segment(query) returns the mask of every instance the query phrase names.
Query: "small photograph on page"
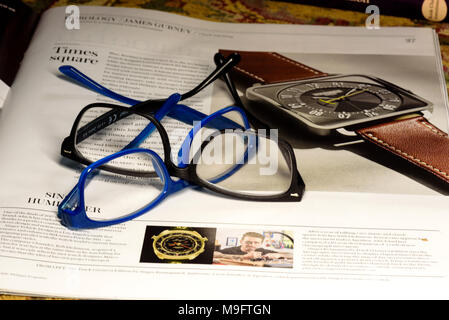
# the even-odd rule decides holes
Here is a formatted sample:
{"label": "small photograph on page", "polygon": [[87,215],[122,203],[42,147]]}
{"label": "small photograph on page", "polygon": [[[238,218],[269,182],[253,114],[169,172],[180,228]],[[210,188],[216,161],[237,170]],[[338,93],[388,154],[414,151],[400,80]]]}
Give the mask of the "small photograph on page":
{"label": "small photograph on page", "polygon": [[292,231],[265,229],[257,230],[235,229],[218,229],[215,241],[215,249],[213,257],[213,264],[220,265],[248,266],[263,267],[293,268],[293,247],[294,243]]}
{"label": "small photograph on page", "polygon": [[140,262],[147,263],[176,263],[199,264],[212,264],[215,244],[216,228],[204,228],[177,226],[147,226],[145,233],[140,260]]}

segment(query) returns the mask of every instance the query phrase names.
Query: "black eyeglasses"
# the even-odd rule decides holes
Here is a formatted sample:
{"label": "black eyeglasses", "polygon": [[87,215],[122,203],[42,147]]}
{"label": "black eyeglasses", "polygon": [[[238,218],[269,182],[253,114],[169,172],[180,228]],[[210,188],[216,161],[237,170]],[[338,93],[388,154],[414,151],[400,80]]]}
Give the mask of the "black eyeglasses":
{"label": "black eyeglasses", "polygon": [[[103,106],[111,109],[109,112],[96,116],[92,114],[84,114],[83,119],[78,119],[82,127],[77,127],[73,126],[69,137],[65,138],[61,146],[61,155],[65,157],[83,164],[88,165],[94,161],[106,155],[105,153],[93,158],[84,156],[82,151],[78,150],[78,142],[88,138],[91,135],[109,126],[117,120],[127,117],[128,113],[114,109],[112,104],[97,104],[88,105],[91,106]],[[72,66],[63,66],[58,69],[65,75],[87,87],[99,93],[119,101],[133,105],[127,111],[135,111],[154,115],[160,108],[165,103],[166,99],[149,100],[141,102],[118,94],[102,86]],[[189,91],[180,95],[180,100],[188,99],[202,90],[217,79],[228,73],[240,60],[240,55],[236,52],[225,59],[215,59],[216,69],[209,75],[198,85]],[[178,104],[163,115],[190,125],[207,117],[208,116],[185,105]],[[108,150],[112,153],[118,150]],[[233,89],[232,84],[230,89]]]}
{"label": "black eyeglasses", "polygon": [[[80,123],[86,113],[97,118],[112,111],[115,115],[125,113],[127,117],[120,117],[105,129],[95,132],[86,139],[91,141],[77,149],[92,152],[104,147],[104,142],[116,135],[120,137],[113,143],[120,150],[90,164],[81,174],[79,182],[60,205],[58,214],[63,224],[71,228],[95,228],[118,223],[132,219],[150,210],[171,193],[192,185],[204,187],[221,194],[242,199],[264,201],[300,201],[304,191],[304,183],[297,170],[294,152],[290,145],[274,136],[262,135],[250,130],[249,123],[243,110],[237,107],[228,107],[218,111],[196,124],[185,138],[181,146],[176,166],[171,157],[171,146],[167,132],[156,118],[146,113],[141,113],[125,107],[105,104],[93,104],[83,109],[75,121],[74,128],[83,127]],[[181,96],[176,94],[169,97],[158,113],[165,114],[177,104]],[[133,132],[125,139],[121,132]],[[125,195],[132,194],[132,201]],[[85,207],[99,209],[89,211]],[[175,181],[170,178],[174,177],[181,178]]]}
{"label": "black eyeglasses", "polygon": [[[122,222],[148,211],[169,194],[191,185],[201,186],[225,195],[243,199],[266,201],[300,201],[305,188],[304,183],[296,167],[296,161],[291,145],[275,136],[259,134],[249,130],[250,125],[237,92],[227,73],[239,60],[238,53],[225,58],[218,53],[213,57],[218,68],[194,89],[183,95],[174,94],[161,105],[161,100],[140,102],[128,108],[108,103],[95,103],[83,108],[74,123],[69,137],[64,139],[61,150],[62,155],[88,166],[83,172],[77,185],[59,207],[59,215],[64,224],[74,228],[97,227]],[[136,211],[119,205],[101,211],[113,214],[109,216],[93,216],[85,210],[86,198],[96,202],[95,197],[85,196],[86,187],[89,181],[106,182],[98,184],[105,187],[118,186],[156,186],[156,192],[148,193],[151,188],[143,188],[142,204]],[[190,97],[221,76],[239,107],[227,107],[209,116],[178,103],[183,98]],[[188,134],[178,137],[181,143],[178,154],[172,155],[173,136],[169,138],[165,129],[159,122],[165,115],[189,124],[194,124]],[[97,84],[78,71],[79,82],[90,82],[89,87],[116,100],[129,103],[132,99],[121,96]],[[113,202],[109,196],[126,201],[121,190],[114,196],[114,192],[101,192],[99,187],[88,187],[107,201],[103,207]],[[133,198],[138,198],[136,190],[132,190]],[[177,181],[172,181],[171,176],[181,178]],[[257,122],[257,118],[251,117],[252,123]]]}

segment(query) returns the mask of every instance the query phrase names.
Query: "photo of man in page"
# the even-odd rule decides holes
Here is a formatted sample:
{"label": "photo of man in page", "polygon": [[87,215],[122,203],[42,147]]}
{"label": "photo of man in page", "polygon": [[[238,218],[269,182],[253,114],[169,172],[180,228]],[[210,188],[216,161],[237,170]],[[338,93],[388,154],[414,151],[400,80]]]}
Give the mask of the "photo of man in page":
{"label": "photo of man in page", "polygon": [[285,232],[278,232],[262,231],[262,232],[235,230],[217,230],[216,244],[214,254],[214,264],[233,265],[259,266],[268,267],[284,267],[291,268],[293,263],[293,238]]}

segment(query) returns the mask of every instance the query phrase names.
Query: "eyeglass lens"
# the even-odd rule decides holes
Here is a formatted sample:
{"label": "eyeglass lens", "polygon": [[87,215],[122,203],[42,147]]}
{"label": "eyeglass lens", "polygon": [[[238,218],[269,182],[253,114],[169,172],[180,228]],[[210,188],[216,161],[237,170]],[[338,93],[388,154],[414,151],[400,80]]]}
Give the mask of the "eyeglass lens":
{"label": "eyeglass lens", "polygon": [[253,132],[247,131],[246,132],[228,131],[215,136],[210,141],[202,151],[196,167],[197,176],[204,182],[226,191],[238,194],[244,194],[254,196],[272,196],[285,193],[290,187],[293,173],[291,159],[288,153],[281,149],[276,141],[267,137],[257,135]]}
{"label": "eyeglass lens", "polygon": [[[276,139],[260,136],[254,132],[246,130],[247,125],[241,113],[233,110],[211,118],[195,131],[192,139],[186,139],[187,132],[182,129],[182,139],[170,137],[170,142],[174,141],[176,145],[181,145],[178,155],[180,161],[186,164],[195,163],[198,178],[206,184],[231,193],[263,197],[281,194],[287,191],[291,184],[293,166],[288,152],[279,147]],[[76,149],[88,160],[95,161],[116,152],[130,148],[144,148],[152,150],[163,159],[163,145],[161,136],[157,130],[147,130],[155,127],[148,118],[135,114],[110,113],[115,117],[104,124],[98,124],[90,129],[91,121],[103,114],[111,111],[111,108],[89,108],[82,116],[76,135]],[[101,208],[101,214],[95,210],[85,210],[92,220],[114,220],[131,214],[147,206],[162,193],[165,182],[159,173],[159,178],[139,178],[116,174],[101,170],[99,174],[92,176],[92,181],[85,189],[86,207],[91,208]],[[158,172],[158,163],[146,152],[132,152],[116,158],[105,164],[109,167],[131,170],[137,172]],[[129,194],[133,195],[133,201],[129,201]],[[95,131],[99,126],[101,130]]]}
{"label": "eyeglass lens", "polygon": [[[143,209],[154,201],[163,192],[165,183],[164,176],[160,174],[158,177],[139,177],[117,174],[102,170],[92,170],[87,178],[88,183],[85,185],[84,194],[86,209],[86,213],[89,219],[96,221],[109,221],[127,217]],[[144,152],[139,152],[135,153],[131,153],[132,158],[131,162],[139,163],[139,166],[152,167],[159,165],[151,154]],[[130,162],[128,155],[117,158],[117,163]],[[132,201],[130,201],[130,195],[132,195]]]}
{"label": "eyeglass lens", "polygon": [[[162,139],[159,133],[149,119],[140,115],[117,111],[112,113],[110,108],[102,107],[94,107],[86,110],[82,115],[75,135],[76,139],[75,144],[77,150],[83,157],[92,162],[94,162],[116,152],[126,149],[139,147],[153,150],[162,158],[164,158],[164,153]],[[139,172],[155,172],[152,162],[140,158],[140,155],[130,154],[129,155],[115,159],[108,164],[109,166]],[[110,113],[105,123],[101,124],[92,123],[92,120],[97,118],[106,113]]]}

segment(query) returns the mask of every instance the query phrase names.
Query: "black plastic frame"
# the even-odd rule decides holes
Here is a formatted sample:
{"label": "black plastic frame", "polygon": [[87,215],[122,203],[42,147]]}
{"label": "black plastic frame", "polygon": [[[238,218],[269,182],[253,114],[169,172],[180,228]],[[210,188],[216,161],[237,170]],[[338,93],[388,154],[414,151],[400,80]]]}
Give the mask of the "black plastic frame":
{"label": "black plastic frame", "polygon": [[[84,113],[88,110],[94,108],[110,108],[112,112],[119,114],[123,112],[127,114],[135,114],[146,118],[153,124],[160,135],[163,144],[164,156],[164,162],[170,175],[185,180],[194,185],[197,185],[224,195],[242,199],[264,201],[301,201],[305,188],[304,182],[297,169],[295,156],[292,147],[286,142],[278,138],[278,144],[281,151],[283,152],[291,167],[292,174],[290,186],[286,192],[277,195],[261,196],[255,196],[227,191],[205,182],[197,176],[196,169],[197,164],[193,161],[198,157],[193,157],[191,162],[188,166],[181,168],[175,165],[171,159],[171,147],[168,135],[166,131],[160,122],[152,116],[146,113],[140,112],[118,105],[103,103],[93,103],[82,109],[75,120],[71,130],[70,136],[63,140],[63,150],[70,150],[66,157],[89,166],[92,162],[82,156],[75,147],[77,129],[80,121]],[[102,166],[101,169],[118,174],[143,177],[153,177],[158,175],[153,172],[139,172],[108,166]],[[198,152],[202,152],[205,147],[211,140],[203,142]],[[270,138],[268,134],[264,137]]]}

